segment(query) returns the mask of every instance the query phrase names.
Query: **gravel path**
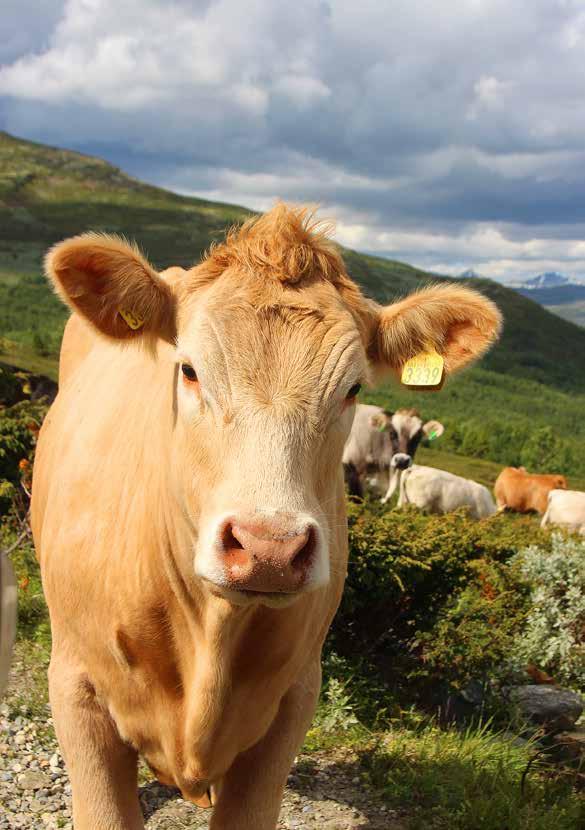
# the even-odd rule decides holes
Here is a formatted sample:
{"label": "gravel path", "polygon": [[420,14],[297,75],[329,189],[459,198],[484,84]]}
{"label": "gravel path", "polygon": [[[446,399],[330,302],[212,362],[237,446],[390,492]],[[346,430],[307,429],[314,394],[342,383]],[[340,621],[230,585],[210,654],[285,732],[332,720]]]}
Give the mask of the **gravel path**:
{"label": "gravel path", "polygon": [[[35,710],[44,713],[33,717],[27,715],[26,692],[22,668],[17,664],[10,691],[4,703],[0,705],[0,830],[15,830],[20,827],[29,830],[72,830],[70,788],[67,775],[54,737],[48,704],[36,702]],[[365,787],[360,776],[357,760],[349,751],[338,751],[299,756],[289,778],[278,826],[279,830],[299,830],[317,828],[324,830],[348,830],[352,828],[366,828],[370,830],[400,830],[404,826],[395,812],[386,809],[376,796]],[[182,800],[176,792],[151,780],[139,789],[147,830],[182,830],[208,827],[209,813]]]}

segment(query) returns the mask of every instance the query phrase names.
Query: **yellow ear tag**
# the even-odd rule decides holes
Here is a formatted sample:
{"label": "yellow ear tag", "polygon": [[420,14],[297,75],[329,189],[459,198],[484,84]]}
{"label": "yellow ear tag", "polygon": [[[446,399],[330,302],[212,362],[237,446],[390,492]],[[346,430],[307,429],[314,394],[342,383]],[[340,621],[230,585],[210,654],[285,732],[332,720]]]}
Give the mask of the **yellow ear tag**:
{"label": "yellow ear tag", "polygon": [[402,371],[401,380],[401,384],[423,391],[431,391],[441,389],[444,378],[444,358],[432,347],[428,347],[426,351],[422,352],[408,360],[405,364]]}
{"label": "yellow ear tag", "polygon": [[131,329],[135,331],[140,329],[144,324],[144,320],[136,315],[132,312],[124,309],[119,309],[119,313],[129,327]]}

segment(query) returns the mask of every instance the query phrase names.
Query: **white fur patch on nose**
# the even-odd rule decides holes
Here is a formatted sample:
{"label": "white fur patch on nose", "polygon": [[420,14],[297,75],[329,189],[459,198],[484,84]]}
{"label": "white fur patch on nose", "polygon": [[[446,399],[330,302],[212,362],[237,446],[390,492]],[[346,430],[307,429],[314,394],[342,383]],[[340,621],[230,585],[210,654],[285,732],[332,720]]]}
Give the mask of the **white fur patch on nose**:
{"label": "white fur patch on nose", "polygon": [[403,453],[396,453],[391,460],[391,466],[394,468],[406,469],[412,465],[412,459],[410,455]]}

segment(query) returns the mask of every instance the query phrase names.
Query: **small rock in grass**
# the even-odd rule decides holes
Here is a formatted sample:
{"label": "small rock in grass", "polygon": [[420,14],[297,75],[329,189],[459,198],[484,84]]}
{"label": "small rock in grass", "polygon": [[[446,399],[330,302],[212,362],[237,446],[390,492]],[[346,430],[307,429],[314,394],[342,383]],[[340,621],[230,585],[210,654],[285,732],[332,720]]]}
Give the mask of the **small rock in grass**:
{"label": "small rock in grass", "polygon": [[575,692],[565,689],[548,685],[524,685],[507,689],[506,694],[518,707],[522,713],[532,721],[543,725],[552,730],[562,729],[567,730],[572,729],[584,710],[583,698]]}

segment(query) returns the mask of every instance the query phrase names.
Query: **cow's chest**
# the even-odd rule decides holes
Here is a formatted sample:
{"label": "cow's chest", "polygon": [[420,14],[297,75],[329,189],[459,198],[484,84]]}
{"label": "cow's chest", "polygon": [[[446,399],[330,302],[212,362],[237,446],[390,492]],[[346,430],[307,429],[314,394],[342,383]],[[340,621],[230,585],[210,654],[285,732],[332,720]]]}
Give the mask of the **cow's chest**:
{"label": "cow's chest", "polygon": [[269,668],[232,650],[229,661],[208,648],[202,649],[189,660],[178,661],[172,649],[160,649],[160,643],[146,644],[138,648],[135,640],[118,630],[116,637],[116,668],[100,695],[107,706],[121,737],[143,756],[161,783],[178,786],[186,798],[197,800],[204,796],[211,784],[216,784],[230,767],[236,756],[257,742],[266,732],[277,713],[279,702],[290,683],[296,668],[296,660],[286,661],[281,653]]}

